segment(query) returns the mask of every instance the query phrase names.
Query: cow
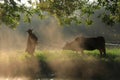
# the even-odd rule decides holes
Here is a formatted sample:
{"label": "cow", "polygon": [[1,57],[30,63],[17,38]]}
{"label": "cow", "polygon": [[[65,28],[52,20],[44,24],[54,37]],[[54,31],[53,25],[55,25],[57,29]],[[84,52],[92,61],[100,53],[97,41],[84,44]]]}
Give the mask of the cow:
{"label": "cow", "polygon": [[27,31],[29,35],[28,37],[27,44],[26,52],[32,55],[33,55],[34,52],[37,44],[38,39],[34,33],[32,33],[32,29],[28,29]]}
{"label": "cow", "polygon": [[72,41],[68,43],[67,42],[63,48],[65,50],[70,50],[77,51],[81,51],[83,54],[83,50],[95,50],[95,49],[99,50],[100,54],[100,56],[103,56],[104,55],[105,57],[106,53],[105,45],[105,41],[104,37],[100,36],[98,37],[93,37],[89,38],[81,37],[77,37]]}

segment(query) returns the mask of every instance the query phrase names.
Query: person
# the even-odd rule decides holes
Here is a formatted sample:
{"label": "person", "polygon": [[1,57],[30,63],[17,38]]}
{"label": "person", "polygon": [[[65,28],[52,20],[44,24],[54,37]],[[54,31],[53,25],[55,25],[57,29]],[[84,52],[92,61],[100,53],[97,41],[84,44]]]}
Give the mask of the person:
{"label": "person", "polygon": [[29,35],[28,37],[27,44],[26,52],[32,55],[34,54],[37,43],[38,39],[36,35],[33,33],[32,32],[33,30],[32,29],[28,29],[27,31]]}

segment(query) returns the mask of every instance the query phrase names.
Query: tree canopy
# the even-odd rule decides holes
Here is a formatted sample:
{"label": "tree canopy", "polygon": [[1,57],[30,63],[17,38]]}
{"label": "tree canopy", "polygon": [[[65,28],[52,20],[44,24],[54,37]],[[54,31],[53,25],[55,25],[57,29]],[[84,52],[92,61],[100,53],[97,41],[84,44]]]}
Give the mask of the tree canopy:
{"label": "tree canopy", "polygon": [[[97,17],[101,19],[104,23],[111,26],[117,23],[120,23],[120,0],[95,0],[92,2],[91,2],[88,0],[35,0],[33,3],[32,0],[27,0],[28,2],[31,6],[27,6],[21,2],[23,0],[2,0],[4,1],[0,3],[0,20],[1,24],[3,23],[10,26],[10,27],[14,28],[19,24],[20,20],[24,20],[26,22],[30,22],[33,15],[33,14],[37,14],[41,18],[43,19],[44,17],[50,15],[48,16],[53,16],[57,18],[57,19],[61,25],[68,24],[72,24],[70,23],[74,22],[78,24],[83,23],[83,21],[86,22],[87,25],[90,25],[94,22],[91,19],[91,15],[95,15],[93,14],[98,10],[103,10]],[[24,17],[21,17],[22,16]]]}

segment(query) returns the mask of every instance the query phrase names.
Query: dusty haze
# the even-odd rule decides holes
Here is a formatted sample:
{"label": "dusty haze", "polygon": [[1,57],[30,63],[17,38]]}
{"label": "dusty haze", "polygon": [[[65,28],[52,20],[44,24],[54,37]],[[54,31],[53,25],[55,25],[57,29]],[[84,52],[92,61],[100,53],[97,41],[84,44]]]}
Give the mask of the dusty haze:
{"label": "dusty haze", "polygon": [[[93,36],[104,36],[107,42],[108,41],[118,41],[120,40],[119,31],[119,25],[116,25],[114,29],[109,27],[105,27],[107,26],[102,24],[101,25],[97,25],[101,23],[95,22],[95,24],[90,27],[86,27],[85,25],[79,25],[73,24],[68,27],[61,27],[59,24],[58,25],[56,20],[51,18],[51,17],[47,19],[43,20],[39,20],[35,17],[32,22],[33,23],[28,24],[22,23],[15,29],[17,30],[13,30],[7,27],[3,26],[1,26],[0,31],[0,76],[1,74],[4,78],[4,75],[7,75],[7,77],[11,76],[15,77],[14,76],[19,75],[23,77],[26,76],[35,76],[30,74],[33,72],[35,72],[35,73],[40,70],[41,70],[40,63],[36,58],[31,59],[30,55],[29,57],[28,55],[26,60],[26,53],[24,52],[26,48],[28,34],[26,33],[27,29],[31,28],[33,29],[33,33],[38,37],[38,43],[37,50],[52,50],[54,53],[43,55],[48,59],[50,58],[54,60],[48,61],[45,63],[48,64],[53,71],[55,71],[56,77],[66,77],[70,76],[74,78],[80,75],[82,79],[89,79],[89,80],[94,76],[92,75],[98,74],[102,75],[104,74],[100,74],[104,71],[105,71],[105,65],[103,64],[97,59],[91,56],[81,55],[76,54],[74,55],[68,53],[68,55],[66,54],[60,54],[64,52],[60,51],[61,49],[67,41],[69,42],[73,40],[75,37],[83,35],[84,36],[92,37]],[[76,60],[77,59],[72,59],[71,60],[72,56],[76,57],[80,56],[80,58]],[[58,51],[59,52],[55,52],[56,48]],[[101,72],[97,72],[97,71],[101,71]],[[85,76],[88,75],[88,77]],[[51,57],[53,56],[54,58]]]}

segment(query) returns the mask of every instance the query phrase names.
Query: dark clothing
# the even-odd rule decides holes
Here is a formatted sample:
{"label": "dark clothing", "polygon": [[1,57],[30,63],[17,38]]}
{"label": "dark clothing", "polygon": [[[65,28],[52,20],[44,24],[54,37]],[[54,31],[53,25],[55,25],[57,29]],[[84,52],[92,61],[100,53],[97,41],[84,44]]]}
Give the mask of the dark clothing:
{"label": "dark clothing", "polygon": [[32,55],[33,55],[34,52],[37,44],[38,39],[35,34],[32,33],[32,31],[27,33],[29,34],[28,38],[26,51],[27,52]]}

